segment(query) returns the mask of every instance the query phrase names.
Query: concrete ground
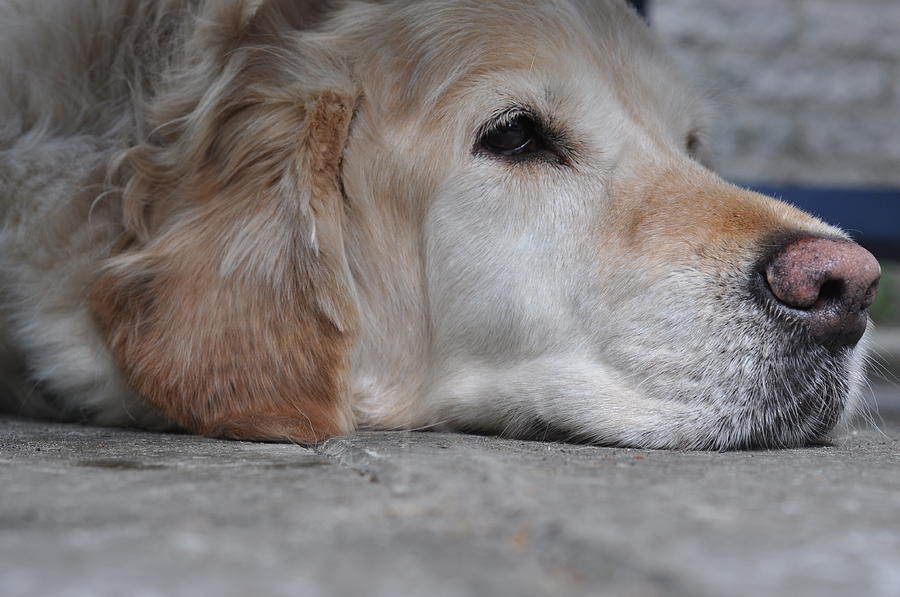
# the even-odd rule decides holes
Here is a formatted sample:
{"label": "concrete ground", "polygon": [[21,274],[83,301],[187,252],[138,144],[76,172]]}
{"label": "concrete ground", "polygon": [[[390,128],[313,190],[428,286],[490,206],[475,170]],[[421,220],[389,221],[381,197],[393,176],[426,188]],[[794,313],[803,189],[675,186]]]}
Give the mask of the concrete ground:
{"label": "concrete ground", "polygon": [[878,389],[884,419],[874,428],[863,423],[830,446],[795,450],[721,453],[630,450],[433,433],[363,433],[308,449],[291,445],[247,443],[0,418],[0,594],[4,596],[321,595],[403,596],[601,595],[614,596],[900,595],[900,385]]}

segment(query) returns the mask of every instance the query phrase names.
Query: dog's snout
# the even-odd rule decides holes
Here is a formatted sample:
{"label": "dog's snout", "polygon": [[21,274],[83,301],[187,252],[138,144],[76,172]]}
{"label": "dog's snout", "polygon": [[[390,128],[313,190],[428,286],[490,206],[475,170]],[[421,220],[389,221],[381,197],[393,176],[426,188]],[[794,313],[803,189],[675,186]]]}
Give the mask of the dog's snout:
{"label": "dog's snout", "polygon": [[858,342],[865,331],[867,323],[867,310],[874,300],[881,274],[879,263],[871,253],[852,241],[821,238],[803,238],[786,244],[764,267],[763,274],[769,290],[776,300],[804,321],[812,337],[821,344],[832,347],[852,346]]}

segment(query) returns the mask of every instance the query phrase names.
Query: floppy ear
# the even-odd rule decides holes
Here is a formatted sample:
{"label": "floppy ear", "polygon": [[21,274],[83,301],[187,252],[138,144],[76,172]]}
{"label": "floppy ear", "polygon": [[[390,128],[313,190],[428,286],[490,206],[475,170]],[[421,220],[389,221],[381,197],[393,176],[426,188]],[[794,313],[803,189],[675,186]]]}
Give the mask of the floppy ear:
{"label": "floppy ear", "polygon": [[340,161],[356,98],[353,87],[328,54],[295,56],[302,44],[292,32],[279,35],[289,24],[283,13],[254,1],[251,15],[242,2],[198,34],[198,56],[220,41],[218,54],[191,62],[153,108],[156,135],[122,155],[114,173],[121,183],[123,219],[130,240],[106,264],[91,289],[91,307],[118,364],[136,391],[175,422],[196,433],[242,439],[312,442],[353,430],[348,379],[357,315],[342,236],[344,202],[340,182]]}

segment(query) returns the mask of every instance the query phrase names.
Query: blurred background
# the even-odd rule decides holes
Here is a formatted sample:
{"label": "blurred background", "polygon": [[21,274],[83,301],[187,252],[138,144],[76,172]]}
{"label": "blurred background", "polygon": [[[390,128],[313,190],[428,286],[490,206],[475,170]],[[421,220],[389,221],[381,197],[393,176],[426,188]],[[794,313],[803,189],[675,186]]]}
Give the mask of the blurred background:
{"label": "blurred background", "polygon": [[879,257],[884,271],[880,294],[871,314],[877,325],[875,341],[880,360],[892,370],[881,377],[900,376],[900,98],[900,0],[634,0],[692,80],[713,99],[716,117],[710,130],[715,170],[730,180],[791,201],[846,230]]}

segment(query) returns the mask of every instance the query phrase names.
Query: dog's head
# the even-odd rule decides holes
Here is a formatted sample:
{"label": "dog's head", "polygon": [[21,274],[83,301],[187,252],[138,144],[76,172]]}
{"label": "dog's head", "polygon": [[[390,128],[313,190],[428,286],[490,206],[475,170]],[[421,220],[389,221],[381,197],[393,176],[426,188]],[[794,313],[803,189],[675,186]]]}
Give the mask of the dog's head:
{"label": "dog's head", "polygon": [[703,104],[680,78],[636,14],[618,0],[533,2],[457,0],[350,4],[325,14],[318,2],[264,0],[217,4],[184,53],[190,57],[154,104],[155,134],[123,156],[124,214],[132,241],[112,258],[93,289],[93,305],[121,368],[140,392],[173,419],[195,431],[239,437],[313,440],[350,430],[355,423],[392,427],[441,426],[522,436],[560,436],[605,443],[653,447],[789,446],[822,438],[851,407],[861,380],[861,339],[878,274],[878,263],[841,232],[783,203],[729,185],[703,167]]}

